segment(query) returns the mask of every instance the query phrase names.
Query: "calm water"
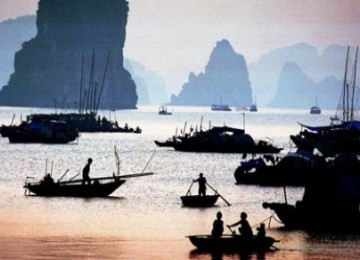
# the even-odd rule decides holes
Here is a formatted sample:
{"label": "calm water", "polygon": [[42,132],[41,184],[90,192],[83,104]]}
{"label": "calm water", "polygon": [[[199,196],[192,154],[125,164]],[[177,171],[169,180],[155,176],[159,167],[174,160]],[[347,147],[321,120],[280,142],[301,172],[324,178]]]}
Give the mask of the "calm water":
{"label": "calm water", "polygon": [[[252,255],[246,257],[235,254],[218,256],[198,253],[185,236],[209,233],[217,211],[221,210],[226,224],[237,221],[241,211],[247,211],[251,225],[255,226],[263,220],[269,225],[269,217],[274,213],[261,207],[263,202],[284,201],[283,189],[236,185],[233,173],[242,158],[240,154],[181,153],[168,148],[157,148],[153,140],[165,140],[181,129],[198,126],[203,117],[203,127],[225,124],[234,127],[244,127],[256,139],[270,138],[276,146],[285,147],[285,151],[291,150],[289,135],[300,131],[299,122],[312,125],[328,123],[333,111],[325,111],[320,115],[310,115],[308,110],[275,110],[259,108],[259,112],[211,112],[210,108],[180,107],[168,107],[174,114],[170,116],[157,115],[158,106],[143,106],[136,110],[110,112],[104,111],[99,112],[118,121],[121,126],[126,122],[132,127],[141,126],[143,134],[115,133],[83,133],[77,142],[65,145],[25,144],[10,144],[6,138],[0,138],[0,259],[275,259],[360,259],[359,236],[322,234],[313,234],[297,231],[284,231],[276,220],[270,221],[270,228],[267,232],[281,241],[277,246],[280,250],[260,256]],[[116,170],[113,148],[115,144],[120,151],[122,174],[141,173],[152,156],[145,171],[153,171],[155,175],[130,179],[109,197],[104,199],[59,198],[25,197],[23,185],[27,176],[42,178],[47,168],[57,180],[69,169],[65,178],[70,178],[79,173],[89,157],[93,158],[90,176],[111,176]],[[204,209],[191,209],[182,207],[180,197],[186,193],[192,181],[202,171],[208,181],[232,206],[219,199],[216,207]],[[53,111],[41,109],[1,107],[0,112],[0,124],[10,124],[14,113],[16,124],[29,113],[44,113]],[[289,204],[302,198],[303,188],[286,188]],[[194,185],[191,191],[196,194],[198,188]]]}

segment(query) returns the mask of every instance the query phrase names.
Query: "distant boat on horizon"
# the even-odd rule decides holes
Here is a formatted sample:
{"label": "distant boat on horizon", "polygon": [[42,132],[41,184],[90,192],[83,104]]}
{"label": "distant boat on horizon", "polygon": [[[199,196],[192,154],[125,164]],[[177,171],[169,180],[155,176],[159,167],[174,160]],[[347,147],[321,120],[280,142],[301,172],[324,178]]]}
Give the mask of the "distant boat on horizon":
{"label": "distant boat on horizon", "polygon": [[258,111],[256,101],[256,96],[255,98],[255,102],[250,106],[249,111],[253,112],[257,112]]}
{"label": "distant boat on horizon", "polygon": [[162,105],[161,107],[160,105],[159,112],[158,111],[159,115],[172,115],[172,112],[168,112],[168,110],[166,106],[164,105]]}
{"label": "distant boat on horizon", "polygon": [[230,107],[228,106],[230,105],[225,105],[219,104],[221,105],[214,104],[211,106],[211,110],[214,111],[232,111]]}
{"label": "distant boat on horizon", "polygon": [[257,106],[256,104],[252,104],[250,107],[249,111],[253,112],[257,112],[258,111]]}
{"label": "distant boat on horizon", "polygon": [[316,105],[311,107],[310,110],[310,114],[321,114],[321,109],[318,107],[317,102],[317,96],[316,98]]}

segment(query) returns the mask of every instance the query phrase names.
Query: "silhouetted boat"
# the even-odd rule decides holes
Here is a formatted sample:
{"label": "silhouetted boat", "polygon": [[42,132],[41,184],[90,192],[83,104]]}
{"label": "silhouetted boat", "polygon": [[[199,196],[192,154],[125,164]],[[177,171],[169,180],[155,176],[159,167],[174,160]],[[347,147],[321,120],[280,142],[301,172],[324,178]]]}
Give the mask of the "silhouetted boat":
{"label": "silhouetted boat", "polygon": [[79,132],[98,132],[119,133],[140,133],[143,131],[138,127],[134,128],[130,127],[126,124],[122,127],[119,126],[117,121],[108,120],[107,118],[98,116],[96,112],[92,111],[93,112],[81,113],[70,113],[50,114],[51,117],[56,120],[61,120],[66,122],[70,125],[77,128]]}
{"label": "silhouetted boat", "polygon": [[359,173],[360,167],[360,161],[355,154],[343,154],[337,156],[334,160],[328,163],[326,170],[324,170],[312,175],[310,180],[307,182],[302,200],[297,202],[293,205],[277,202],[264,202],[262,207],[272,209],[286,228],[295,229],[301,229],[313,231],[330,232],[360,232],[360,214],[359,210],[360,196],[360,177]]}
{"label": "silhouetted boat", "polygon": [[60,120],[55,120],[51,118],[51,116],[44,114],[34,114],[26,117],[26,121],[24,121],[19,125],[4,126],[4,125],[0,127],[0,132],[3,137],[7,137],[10,143],[44,143],[61,144],[65,144],[76,140],[79,136],[78,130],[65,122]]}
{"label": "silhouetted boat", "polygon": [[209,152],[232,153],[278,153],[283,149],[276,147],[264,140],[254,141],[254,139],[242,129],[241,129],[224,126],[222,127],[213,127],[209,130],[205,131],[198,131],[183,135],[184,136],[179,137],[180,141],[179,142],[175,142],[173,146],[175,150],[190,152]]}
{"label": "silhouetted boat", "polygon": [[49,182],[45,181],[45,179],[37,182],[28,182],[29,177],[26,179],[24,187],[28,195],[32,193],[39,196],[45,196],[50,197],[54,196],[67,197],[105,197],[109,195],[115,191],[120,186],[125,183],[125,178],[145,176],[153,174],[154,173],[142,173],[138,174],[122,175],[117,176],[107,177],[91,178],[91,184],[82,184],[83,180],[79,179],[67,181]]}
{"label": "silhouetted boat", "polygon": [[249,109],[249,111],[253,112],[257,112],[258,110],[256,104],[252,104]]}
{"label": "silhouetted boat", "polygon": [[112,193],[126,181],[119,176],[110,177],[94,178],[91,179],[92,183],[91,185],[86,184],[82,184],[82,179],[77,180],[47,183],[43,181],[37,182],[26,182],[24,186],[25,189],[28,190],[29,194],[32,193],[39,196],[49,196],[80,197],[106,197]]}
{"label": "silhouetted boat", "polygon": [[173,147],[175,142],[177,142],[177,141],[176,137],[172,137],[174,138],[170,138],[165,141],[162,142],[157,140],[154,140],[154,142],[157,146],[162,147]]}
{"label": "silhouetted boat", "polygon": [[258,111],[256,103],[256,96],[255,98],[255,102],[250,106],[249,111],[253,112],[257,112]]}
{"label": "silhouetted boat", "polygon": [[[290,135],[290,139],[294,142],[297,147],[303,150],[305,149],[311,151],[315,149],[319,150],[324,156],[333,156],[339,153],[346,152],[351,152],[360,153],[360,122],[355,119],[355,107],[354,102],[356,99],[356,73],[354,73],[351,82],[351,89],[347,77],[348,72],[347,71],[349,55],[349,48],[348,46],[346,57],[345,73],[342,94],[339,107],[342,111],[342,118],[341,123],[334,124],[333,120],[339,118],[336,116],[331,118],[331,124],[327,126],[308,126],[300,124],[302,127],[300,132],[296,135]],[[354,72],[356,72],[358,51],[357,47],[355,61]]]}
{"label": "silhouetted boat", "polygon": [[321,114],[321,109],[320,108],[316,106],[312,106],[310,109],[310,114]]}
{"label": "silhouetted boat", "polygon": [[214,195],[208,195],[204,196],[194,195],[188,195],[182,196],[180,197],[182,202],[183,206],[190,207],[209,207],[214,206],[219,197],[220,196],[216,194]]}
{"label": "silhouetted boat", "polygon": [[219,197],[226,203],[227,203],[229,207],[231,204],[209,184],[206,181],[205,185],[211,189],[216,193],[212,195],[205,194],[207,195],[191,195],[191,189],[194,183],[194,181],[193,181],[190,186],[185,196],[180,196],[183,206],[188,207],[209,207],[214,206]]}
{"label": "silhouetted boat", "polygon": [[309,176],[320,171],[323,166],[321,163],[323,159],[314,155],[305,153],[289,153],[281,158],[277,156],[276,160],[272,155],[259,156],[248,161],[242,161],[235,171],[234,176],[236,180],[236,184],[243,184],[269,186],[304,186]]}
{"label": "silhouetted boat", "polygon": [[118,154],[117,147],[114,148],[115,156],[115,160],[117,167],[117,175],[114,174],[110,177],[106,177],[90,178],[90,184],[85,183],[83,179],[73,179],[66,181],[61,181],[61,180],[69,170],[68,169],[56,183],[48,172],[43,179],[39,181],[28,181],[34,177],[27,177],[25,181],[25,194],[29,195],[34,194],[39,196],[52,197],[56,196],[63,197],[107,197],[123,184],[124,184],[127,178],[138,177],[152,175],[152,172],[142,173],[136,174],[120,175],[120,160]]}
{"label": "silhouetted boat", "polygon": [[173,113],[168,111],[166,106],[164,105],[162,105],[159,109],[159,115],[173,115],[171,114]]}
{"label": "silhouetted boat", "polygon": [[211,110],[214,111],[231,111],[231,107],[230,109],[229,105],[225,105],[219,104],[221,105],[214,104],[211,106]]}
{"label": "silhouetted boat", "polygon": [[310,109],[310,114],[321,114],[321,109],[318,107],[317,102],[317,98],[316,96],[316,100],[315,104],[316,103],[314,107],[313,105]]}
{"label": "silhouetted boat", "polygon": [[240,235],[224,235],[219,238],[214,238],[210,235],[193,235],[191,236],[187,236],[192,244],[200,251],[212,252],[216,251],[221,252],[264,252],[275,248],[273,243],[280,242],[272,237],[268,236],[261,238],[262,239],[254,237],[251,241],[243,239]]}

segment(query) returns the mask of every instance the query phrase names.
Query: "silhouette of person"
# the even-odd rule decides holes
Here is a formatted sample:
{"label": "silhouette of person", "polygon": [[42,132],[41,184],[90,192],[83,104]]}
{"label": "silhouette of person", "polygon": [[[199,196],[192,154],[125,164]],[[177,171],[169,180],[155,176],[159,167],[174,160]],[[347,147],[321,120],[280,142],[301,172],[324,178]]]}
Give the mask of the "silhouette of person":
{"label": "silhouette of person", "polygon": [[199,196],[206,196],[206,184],[207,182],[205,177],[203,177],[203,173],[200,173],[199,176],[199,178],[195,180],[192,181],[200,183],[199,184],[199,190],[198,192]]}
{"label": "silhouette of person", "polygon": [[263,223],[262,222],[258,228],[257,226],[257,239],[261,239],[265,237],[266,233],[265,228],[265,224]]}
{"label": "silhouette of person", "polygon": [[247,220],[247,214],[244,212],[243,211],[240,215],[240,221],[237,222],[230,225],[228,225],[228,227],[232,227],[240,225],[239,230],[241,236],[246,239],[251,239],[253,236],[253,232],[249,223]]}
{"label": "silhouette of person", "polygon": [[82,173],[83,177],[82,185],[83,184],[88,183],[89,185],[91,184],[91,180],[89,176],[90,168],[90,166],[92,162],[92,158],[89,158],[87,163],[83,169]]}
{"label": "silhouette of person", "polygon": [[46,185],[50,185],[54,184],[54,181],[50,174],[48,173],[44,178],[43,184],[44,183]]}
{"label": "silhouette of person", "polygon": [[213,223],[212,236],[214,238],[220,238],[222,235],[224,230],[222,218],[222,213],[219,211],[216,216],[217,217],[214,221]]}

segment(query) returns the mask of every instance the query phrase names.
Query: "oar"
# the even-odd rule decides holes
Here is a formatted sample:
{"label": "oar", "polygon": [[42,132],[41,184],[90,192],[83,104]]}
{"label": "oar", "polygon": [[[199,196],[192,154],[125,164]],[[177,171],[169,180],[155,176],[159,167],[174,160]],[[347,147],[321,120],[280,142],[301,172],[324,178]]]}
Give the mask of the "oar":
{"label": "oar", "polygon": [[217,192],[217,190],[216,190],[207,183],[206,184],[207,186],[211,188],[214,192],[222,198],[228,205],[229,207],[231,205],[222,195]]}
{"label": "oar", "polygon": [[227,226],[228,228],[232,234],[232,235],[236,235],[236,232],[233,230],[231,228],[228,224]]}
{"label": "oar", "polygon": [[186,196],[189,194],[194,182],[192,182],[186,194]]}

